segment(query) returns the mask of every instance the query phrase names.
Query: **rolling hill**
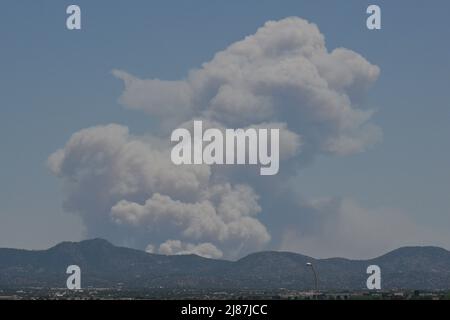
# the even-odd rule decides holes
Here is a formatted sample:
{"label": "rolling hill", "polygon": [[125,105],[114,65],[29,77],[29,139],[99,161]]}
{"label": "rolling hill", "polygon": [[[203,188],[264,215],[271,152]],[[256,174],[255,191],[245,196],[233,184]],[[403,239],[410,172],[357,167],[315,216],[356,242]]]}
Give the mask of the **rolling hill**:
{"label": "rolling hill", "polygon": [[65,287],[67,276],[65,272],[68,265],[79,265],[82,271],[82,287],[122,288],[162,288],[221,289],[278,289],[283,288],[305,290],[314,288],[314,280],[311,269],[305,265],[311,261],[317,270],[320,290],[344,289],[356,290],[365,288],[367,276],[366,271],[367,266],[374,264],[381,266],[383,289],[425,289],[429,290],[450,289],[450,251],[435,247],[407,247],[398,249],[380,257],[368,260],[351,260],[342,258],[316,259],[295,253],[283,252],[260,252],[249,255],[237,261],[213,260],[192,255],[178,256],[168,256],[152,254],[133,249],[114,246],[106,240],[96,239],[77,242],[63,242],[47,250],[35,251],[12,249],[0,249],[0,288],[43,287]]}

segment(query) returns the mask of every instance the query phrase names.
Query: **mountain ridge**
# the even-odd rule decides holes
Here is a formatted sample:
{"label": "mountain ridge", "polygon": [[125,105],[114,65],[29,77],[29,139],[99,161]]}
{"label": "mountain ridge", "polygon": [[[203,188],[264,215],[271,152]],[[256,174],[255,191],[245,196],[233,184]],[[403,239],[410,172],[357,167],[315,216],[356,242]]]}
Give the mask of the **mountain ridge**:
{"label": "mountain ridge", "polygon": [[313,263],[319,278],[319,289],[326,290],[360,290],[365,289],[367,275],[366,270],[369,265],[379,265],[382,271],[382,281],[383,289],[450,289],[450,252],[442,248],[431,246],[411,246],[399,248],[375,258],[364,260],[354,260],[340,257],[319,259],[292,252],[266,251],[253,253],[235,261],[209,259],[194,255],[179,255],[171,256],[149,253],[140,250],[116,246],[106,240],[97,238],[78,242],[62,242],[46,250],[0,249],[0,287],[64,287],[68,275],[65,273],[67,266],[74,264],[79,265],[82,271],[82,282],[85,287],[163,288],[218,289],[278,289],[282,288],[307,290],[315,287],[311,268],[306,265],[307,261]]}

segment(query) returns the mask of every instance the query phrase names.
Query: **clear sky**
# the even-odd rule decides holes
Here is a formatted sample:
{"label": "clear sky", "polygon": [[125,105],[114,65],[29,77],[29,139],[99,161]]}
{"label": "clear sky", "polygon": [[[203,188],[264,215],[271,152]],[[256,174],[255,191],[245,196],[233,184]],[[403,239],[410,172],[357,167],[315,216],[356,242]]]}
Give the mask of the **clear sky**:
{"label": "clear sky", "polygon": [[[48,157],[66,144],[72,134],[84,128],[112,123],[124,124],[136,135],[148,132],[155,124],[151,117],[145,117],[140,111],[126,109],[118,102],[123,90],[123,83],[112,75],[112,69],[124,70],[142,79],[156,78],[167,80],[184,79],[189,71],[212,59],[215,53],[253,33],[267,21],[296,16],[316,24],[325,38],[328,51],[341,47],[355,51],[381,70],[379,78],[369,92],[365,105],[377,111],[370,120],[383,130],[383,140],[364,152],[344,157],[318,155],[315,161],[299,172],[294,185],[305,198],[333,197],[350,199],[366,210],[393,210],[407,216],[414,226],[424,227],[440,234],[450,233],[450,125],[450,24],[449,19],[450,3],[444,0],[422,1],[363,1],[357,0],[335,1],[269,1],[265,0],[231,1],[204,0],[190,1],[38,1],[6,0],[1,2],[0,21],[0,247],[44,248],[64,240],[79,240],[87,237],[81,217],[63,210],[64,184],[51,173],[46,164]],[[82,31],[68,31],[65,26],[65,8],[73,2],[82,8]],[[382,30],[370,31],[365,27],[366,9],[370,2],[382,7]],[[450,238],[439,237],[435,244],[450,248]],[[278,218],[263,213],[263,223],[268,226]],[[423,244],[418,235],[407,240],[411,244]],[[304,247],[288,246],[282,248],[301,251]],[[328,251],[322,250],[317,255],[334,255]],[[276,244],[269,244],[267,248],[278,248]]]}

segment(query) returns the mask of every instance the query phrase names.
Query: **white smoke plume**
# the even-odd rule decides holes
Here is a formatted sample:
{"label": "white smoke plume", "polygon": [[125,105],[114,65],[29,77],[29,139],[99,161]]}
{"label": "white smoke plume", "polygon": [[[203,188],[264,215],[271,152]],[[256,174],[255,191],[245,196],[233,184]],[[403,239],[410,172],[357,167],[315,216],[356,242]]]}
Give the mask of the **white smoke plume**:
{"label": "white smoke plume", "polygon": [[124,81],[125,90],[121,98],[122,103],[129,108],[142,110],[153,116],[160,118],[163,125],[161,129],[172,129],[181,122],[201,118],[222,124],[226,127],[239,127],[254,126],[266,122],[275,122],[286,125],[287,129],[300,136],[310,151],[345,155],[361,151],[381,139],[381,130],[368,122],[374,111],[361,109],[359,105],[367,90],[378,77],[380,68],[371,64],[355,52],[340,47],[328,53],[323,36],[315,25],[298,18],[288,18],[277,22],[269,21],[253,35],[231,45],[223,51],[217,53],[211,61],[204,63],[200,69],[192,70],[185,80],[173,81],[163,81],[158,79],[144,80],[135,77],[124,71],[114,70],[114,75]]}
{"label": "white smoke plume", "polygon": [[197,245],[189,243],[183,243],[178,240],[168,240],[159,246],[158,250],[155,249],[155,246],[151,245],[151,244],[147,246],[146,251],[150,253],[157,253],[167,255],[180,255],[193,254],[207,258],[214,259],[222,258],[223,254],[221,250],[220,250],[211,243],[202,243]]}
{"label": "white smoke plume", "polygon": [[129,134],[127,128],[119,125],[112,124],[83,130],[74,134],[64,148],[51,155],[47,163],[54,174],[63,178],[67,190],[66,209],[81,214],[85,222],[89,234],[122,240],[129,239],[139,246],[156,241],[165,241],[175,236],[184,241],[191,240],[212,242],[222,246],[228,246],[227,255],[233,256],[241,253],[259,249],[271,239],[266,228],[256,217],[261,209],[257,203],[258,197],[249,186],[213,183],[209,166],[176,166],[171,163],[169,154],[170,150],[164,142],[154,138],[134,137]]}
{"label": "white smoke plume", "polygon": [[[327,51],[324,38],[317,26],[299,18],[292,17],[278,21],[269,21],[255,33],[219,52],[199,68],[191,70],[184,79],[173,81],[157,79],[140,79],[124,71],[115,70],[113,75],[123,80],[125,88],[120,100],[126,108],[141,110],[158,120],[159,126],[154,128],[145,136],[132,136],[125,126],[113,124],[85,129],[74,134],[63,148],[51,155],[48,162],[52,172],[63,179],[67,197],[64,205],[66,209],[82,216],[89,236],[102,236],[118,242],[164,254],[180,254],[193,253],[207,257],[235,258],[252,251],[267,248],[316,248],[316,255],[330,253],[327,244],[338,251],[348,243],[348,238],[340,242],[339,237],[320,237],[320,233],[331,231],[317,226],[333,220],[320,214],[323,208],[306,204],[283,184],[301,168],[319,154],[343,156],[363,151],[382,139],[382,130],[370,122],[374,111],[363,108],[365,95],[381,71],[359,54],[344,48]],[[193,120],[203,120],[206,125],[221,128],[265,127],[281,129],[281,164],[279,177],[267,178],[255,177],[244,168],[234,169],[212,166],[173,166],[170,159],[170,132],[175,128],[191,125]],[[371,223],[364,212],[358,217],[358,206],[336,205],[328,211],[342,217],[344,210],[350,210],[352,219],[364,225]],[[315,241],[317,245],[297,246],[293,242]],[[373,247],[381,248],[385,243],[377,247],[377,239],[373,239]]]}

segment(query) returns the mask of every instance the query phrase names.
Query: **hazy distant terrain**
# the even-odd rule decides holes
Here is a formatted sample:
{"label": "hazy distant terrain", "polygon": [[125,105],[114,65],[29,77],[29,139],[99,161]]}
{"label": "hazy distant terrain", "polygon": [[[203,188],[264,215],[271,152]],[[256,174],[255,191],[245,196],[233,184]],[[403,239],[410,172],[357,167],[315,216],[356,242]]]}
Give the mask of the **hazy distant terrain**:
{"label": "hazy distant terrain", "polygon": [[319,277],[319,289],[324,290],[365,289],[367,276],[366,271],[367,266],[374,264],[381,266],[383,289],[450,289],[450,251],[435,247],[408,247],[399,249],[372,260],[358,261],[340,258],[326,259],[315,259],[295,253],[279,252],[265,252],[255,253],[235,262],[207,259],[192,255],[186,256],[167,256],[151,254],[142,251],[115,246],[105,240],[97,239],[73,243],[65,242],[47,250],[33,251],[10,249],[0,249],[0,288],[37,287],[64,287],[68,276],[65,272],[68,265],[80,265],[82,272],[82,287],[160,288],[265,289],[276,289],[283,288],[305,290],[314,288],[314,281],[312,270],[306,266],[307,261],[314,263]]}

